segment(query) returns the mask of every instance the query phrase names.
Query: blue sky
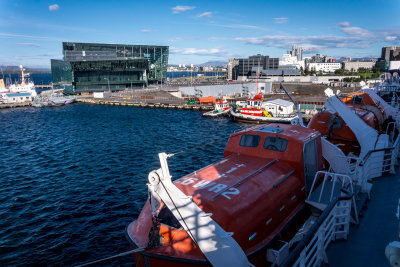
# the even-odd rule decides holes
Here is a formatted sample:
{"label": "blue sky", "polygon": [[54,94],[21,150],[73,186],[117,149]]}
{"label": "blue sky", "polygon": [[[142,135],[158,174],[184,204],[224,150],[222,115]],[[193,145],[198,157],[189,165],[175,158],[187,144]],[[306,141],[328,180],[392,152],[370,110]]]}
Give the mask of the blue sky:
{"label": "blue sky", "polygon": [[23,65],[38,67],[49,67],[51,58],[62,58],[61,43],[65,41],[108,43],[167,45],[170,47],[169,64],[197,64],[212,60],[225,61],[232,57],[247,57],[254,54],[263,54],[280,58],[292,44],[302,45],[307,48],[312,47],[313,54],[318,52],[336,57],[344,56],[359,57],[370,56],[379,57],[382,46],[400,45],[400,0],[372,1],[368,0],[326,1],[269,1],[263,0],[234,1],[166,1],[116,1],[74,1],[48,1],[0,0],[0,65]]}

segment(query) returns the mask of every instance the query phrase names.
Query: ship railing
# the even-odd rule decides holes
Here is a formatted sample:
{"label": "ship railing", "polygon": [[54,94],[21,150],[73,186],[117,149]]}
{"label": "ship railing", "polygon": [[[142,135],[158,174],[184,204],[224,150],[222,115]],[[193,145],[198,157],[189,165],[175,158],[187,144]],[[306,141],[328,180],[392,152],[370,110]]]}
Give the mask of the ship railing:
{"label": "ship railing", "polygon": [[[316,172],[307,200],[310,200],[310,197],[314,194],[314,189],[318,186],[320,186],[320,190],[318,196],[314,201],[321,202],[325,195],[329,193],[329,197],[328,201],[331,202],[335,196],[335,192],[339,189],[346,188],[352,195],[354,191],[353,186],[353,180],[348,175],[335,173],[331,172],[321,171]],[[322,176],[322,182],[320,181]],[[328,184],[330,185],[328,188]],[[321,182],[321,184],[318,183]]]}
{"label": "ship railing", "polygon": [[375,178],[380,177],[387,174],[395,174],[395,170],[394,166],[396,161],[396,154],[398,154],[398,140],[396,140],[395,146],[384,148],[379,149],[371,150],[365,155],[363,159],[359,161],[358,167],[363,168],[363,175],[366,180]]}
{"label": "ship railing", "polygon": [[287,259],[281,266],[287,267],[291,266],[293,267],[320,266],[322,262],[328,263],[328,259],[326,254],[326,250],[332,240],[347,238],[349,230],[351,206],[351,200],[353,196],[350,194],[342,197],[336,197],[332,200],[316,222],[310,229],[305,236],[294,248]]}

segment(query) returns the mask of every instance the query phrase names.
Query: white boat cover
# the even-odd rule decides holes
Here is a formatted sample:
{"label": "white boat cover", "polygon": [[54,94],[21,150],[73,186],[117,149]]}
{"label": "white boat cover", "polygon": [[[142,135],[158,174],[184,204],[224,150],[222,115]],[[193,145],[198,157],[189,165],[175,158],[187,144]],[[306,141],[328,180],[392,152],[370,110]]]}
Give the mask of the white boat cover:
{"label": "white boat cover", "polygon": [[355,135],[361,147],[360,158],[363,158],[370,150],[374,150],[375,146],[378,136],[378,132],[374,129],[369,126],[358,116],[341,101],[337,96],[333,94],[332,90],[328,88],[324,92],[329,96],[325,104],[326,109],[333,114],[338,113]]}
{"label": "white boat cover", "polygon": [[170,176],[166,159],[168,155],[164,153],[159,153],[159,156],[162,168],[149,174],[149,188],[152,194],[156,194],[155,199],[161,199],[170,210],[181,225],[192,239],[199,247],[205,256],[213,266],[218,266],[222,267],[229,266],[237,267],[244,266],[253,266],[249,262],[244,252],[234,239],[211,218],[211,214],[207,214],[200,209],[194,202],[173,184]]}

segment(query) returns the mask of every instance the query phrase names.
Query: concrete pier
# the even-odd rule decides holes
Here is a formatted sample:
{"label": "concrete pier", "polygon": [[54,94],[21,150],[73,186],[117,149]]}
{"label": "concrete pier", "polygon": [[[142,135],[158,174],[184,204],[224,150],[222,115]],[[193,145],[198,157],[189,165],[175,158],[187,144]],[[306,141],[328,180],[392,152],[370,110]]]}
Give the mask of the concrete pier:
{"label": "concrete pier", "polygon": [[11,108],[26,107],[31,106],[31,102],[23,102],[19,103],[8,103],[0,104],[0,109]]}
{"label": "concrete pier", "polygon": [[77,102],[81,102],[86,103],[103,105],[126,106],[140,107],[155,108],[166,108],[173,109],[196,110],[211,110],[214,108],[213,105],[193,104],[188,104],[166,103],[156,103],[134,102],[118,100],[104,99],[82,98],[79,98],[78,97]]}

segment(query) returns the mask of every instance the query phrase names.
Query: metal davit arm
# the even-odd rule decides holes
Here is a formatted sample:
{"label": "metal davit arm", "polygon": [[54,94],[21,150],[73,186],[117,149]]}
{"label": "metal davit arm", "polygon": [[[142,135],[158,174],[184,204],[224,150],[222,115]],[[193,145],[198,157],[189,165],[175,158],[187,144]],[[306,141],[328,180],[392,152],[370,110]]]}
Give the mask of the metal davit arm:
{"label": "metal davit arm", "polygon": [[169,155],[165,153],[159,153],[159,157],[162,169],[152,171],[149,175],[149,182],[148,186],[155,199],[160,199],[171,211],[191,238],[197,244],[204,255],[213,266],[219,266],[223,267],[228,266],[238,267],[245,266],[253,266],[249,262],[244,252],[232,237],[214,221],[211,219],[211,215],[204,212],[193,202],[191,197],[187,196],[172,183],[171,176],[168,169],[167,159]]}
{"label": "metal davit arm", "polygon": [[361,147],[360,158],[364,157],[367,152],[375,149],[375,144],[377,140],[378,136],[377,131],[366,124],[365,122],[343,103],[340,100],[337,96],[333,94],[332,90],[328,88],[329,89],[324,90],[328,97],[325,104],[326,109],[333,114],[338,113],[355,135]]}

